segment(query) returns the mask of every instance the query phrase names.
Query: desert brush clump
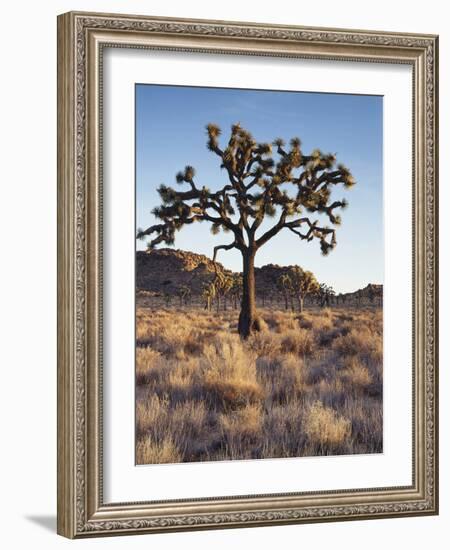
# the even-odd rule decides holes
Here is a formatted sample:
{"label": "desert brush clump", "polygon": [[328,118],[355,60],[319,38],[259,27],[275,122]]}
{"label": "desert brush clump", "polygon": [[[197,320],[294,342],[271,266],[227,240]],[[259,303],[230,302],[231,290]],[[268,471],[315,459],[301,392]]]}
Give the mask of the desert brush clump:
{"label": "desert brush clump", "polygon": [[240,341],[229,336],[224,336],[222,340],[216,339],[214,343],[204,347],[204,388],[207,393],[207,399],[225,410],[239,408],[251,403],[259,403],[263,395],[263,389],[256,378],[256,355],[249,351],[244,349]]}
{"label": "desert brush clump", "polygon": [[310,441],[329,451],[344,444],[351,434],[351,423],[349,419],[338,414],[334,409],[324,406],[321,401],[315,401],[310,407],[306,413],[305,426],[305,432]]}
{"label": "desert brush clump", "polygon": [[137,455],[141,464],[151,464],[174,463],[181,462],[182,458],[182,454],[170,437],[165,437],[158,441],[152,440],[150,436],[144,439],[140,439],[137,443],[137,450],[136,448]]}
{"label": "desert brush clump", "polygon": [[171,308],[153,309],[141,306],[138,301],[136,335],[136,455],[138,464],[308,456],[335,454],[377,453],[383,450],[382,383],[382,314],[374,308],[316,308],[303,311],[261,309],[262,330],[252,334],[245,341],[238,334],[238,309],[213,311],[192,305],[181,311]]}

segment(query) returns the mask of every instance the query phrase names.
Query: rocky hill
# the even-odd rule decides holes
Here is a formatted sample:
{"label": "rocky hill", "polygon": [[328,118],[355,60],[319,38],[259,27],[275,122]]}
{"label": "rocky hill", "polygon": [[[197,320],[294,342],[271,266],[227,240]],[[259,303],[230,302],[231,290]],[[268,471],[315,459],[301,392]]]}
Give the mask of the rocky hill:
{"label": "rocky hill", "polygon": [[[144,291],[148,295],[161,296],[169,294],[175,296],[179,287],[188,286],[191,290],[192,295],[200,295],[205,284],[213,280],[216,272],[232,274],[232,272],[224,268],[222,264],[218,262],[214,263],[209,257],[191,252],[167,248],[136,252],[136,291]],[[276,294],[276,283],[281,274],[287,271],[290,266],[281,266],[273,264],[269,264],[255,269],[257,296],[269,300]],[[361,305],[371,303],[381,303],[383,290],[382,285],[369,284],[364,288],[351,293],[338,295],[333,301],[334,303],[350,305]]]}
{"label": "rocky hill", "polygon": [[268,264],[260,268],[255,268],[255,278],[256,282],[257,294],[261,296],[264,295],[270,298],[270,294],[273,293],[276,288],[277,282],[280,276],[284,273],[288,271],[291,266],[280,266],[276,264]]}
{"label": "rocky hill", "polygon": [[381,304],[383,296],[383,285],[377,284],[369,284],[364,288],[351,293],[341,294],[338,301],[342,301],[342,303],[348,303],[363,304],[367,303],[374,304]]}
{"label": "rocky hill", "polygon": [[[204,284],[212,281],[215,276],[215,269],[214,262],[206,256],[185,251],[165,248],[146,251],[136,251],[136,290],[145,290],[157,294],[175,294],[179,287],[185,285],[190,287],[193,294],[199,294]],[[221,263],[216,262],[216,267],[219,272],[227,272]]]}
{"label": "rocky hill", "polygon": [[[200,293],[203,285],[212,281],[215,276],[215,268],[220,273],[233,273],[229,270],[225,269],[221,263],[213,261],[206,256],[185,251],[167,248],[144,251],[137,251],[136,258],[136,286],[138,290],[144,290],[154,293],[175,293],[180,286],[186,285],[190,287],[193,294]],[[259,268],[255,268],[255,275],[258,294],[263,294],[272,291],[280,275],[290,268],[286,266],[269,264]]]}

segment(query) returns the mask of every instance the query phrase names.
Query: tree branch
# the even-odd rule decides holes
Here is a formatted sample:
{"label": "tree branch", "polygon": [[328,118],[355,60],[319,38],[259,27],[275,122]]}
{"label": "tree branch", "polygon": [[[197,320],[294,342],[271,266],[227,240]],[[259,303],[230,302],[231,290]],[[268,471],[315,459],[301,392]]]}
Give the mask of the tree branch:
{"label": "tree branch", "polygon": [[287,212],[283,210],[277,223],[269,230],[260,237],[256,242],[256,247],[259,248],[265,244],[269,240],[279,232],[284,226],[287,216]]}
{"label": "tree branch", "polygon": [[[198,188],[194,180],[195,172],[193,166],[187,166],[175,176],[178,184],[187,183],[191,189],[181,191],[162,185],[158,188],[162,203],[152,213],[163,222],[138,231],[137,238],[154,235],[148,246],[152,247],[162,242],[173,244],[176,232],[184,225],[200,221],[211,222],[214,231],[221,227],[234,233],[234,242],[229,245],[221,245],[215,250],[237,248],[242,250],[248,247],[258,249],[283,229],[288,229],[300,238],[309,241],[317,237],[324,254],[336,245],[336,230],[318,226],[318,221],[312,221],[306,216],[289,222],[286,220],[300,214],[303,210],[325,214],[333,225],[339,225],[340,219],[334,210],[346,207],[346,200],[330,202],[331,187],[341,183],[345,188],[353,186],[355,182],[349,170],[342,164],[336,165],[335,154],[325,154],[316,148],[309,156],[302,153],[300,138],[294,137],[286,148],[283,139],[276,139],[272,144],[256,142],[250,133],[238,124],[233,124],[227,146],[223,149],[219,146],[220,128],[214,124],[207,124],[207,148],[221,158],[221,167],[226,170],[229,181],[218,191],[212,192],[206,187]],[[257,240],[255,235],[267,216],[273,217],[281,208],[281,213],[277,222]],[[278,162],[273,161],[272,148],[278,154]]]}
{"label": "tree branch", "polygon": [[219,245],[214,247],[213,251],[213,262],[216,262],[217,252],[220,250],[230,250],[234,248],[240,248],[237,242],[233,240],[233,242],[227,245]]}

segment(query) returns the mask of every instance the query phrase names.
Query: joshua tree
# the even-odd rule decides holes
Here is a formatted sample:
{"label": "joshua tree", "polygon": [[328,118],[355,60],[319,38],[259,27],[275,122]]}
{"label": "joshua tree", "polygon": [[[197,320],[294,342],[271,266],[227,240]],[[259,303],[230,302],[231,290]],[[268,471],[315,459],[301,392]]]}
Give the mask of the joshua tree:
{"label": "joshua tree", "polygon": [[268,301],[270,292],[268,288],[264,287],[261,287],[258,292],[258,287],[256,290],[256,297],[257,301],[259,297],[259,299],[262,307],[265,308],[266,306],[266,301],[267,299]]}
{"label": "joshua tree", "polygon": [[[224,146],[219,143],[221,131],[216,124],[207,124],[207,148],[219,157],[220,166],[224,169],[228,181],[216,191],[211,191],[207,186],[199,187],[195,181],[195,169],[190,165],[176,175],[177,183],[188,187],[182,191],[161,184],[158,190],[162,204],[153,210],[153,215],[162,222],[137,231],[137,238],[152,237],[148,245],[150,249],[161,243],[174,244],[176,232],[186,225],[198,222],[210,222],[212,233],[217,234],[221,230],[231,234],[231,242],[214,247],[213,261],[219,250],[239,249],[243,263],[243,292],[238,327],[241,336],[246,339],[251,332],[261,327],[256,313],[254,264],[257,251],[285,228],[304,241],[318,240],[322,253],[326,254],[336,246],[336,227],[341,221],[335,210],[346,207],[346,200],[331,200],[331,189],[341,184],[346,188],[353,186],[355,181],[349,170],[341,164],[336,165],[335,154],[325,154],[317,149],[308,155],[302,152],[300,138],[294,137],[286,148],[283,139],[277,139],[272,143],[258,143],[249,132],[238,124],[232,124],[230,138]],[[266,218],[276,218],[272,226],[262,225]],[[333,227],[320,223],[326,217]],[[309,214],[320,213],[321,218],[313,219]],[[272,144],[276,155],[272,155]]]}
{"label": "joshua tree", "polygon": [[210,283],[206,284],[204,284],[202,292],[202,296],[205,300],[205,308],[207,311],[211,311],[211,307],[212,303],[213,300],[216,295],[216,291],[215,286],[213,282]]}
{"label": "joshua tree", "polygon": [[292,281],[288,274],[289,273],[284,273],[279,276],[277,283],[277,287],[284,299],[285,305],[285,309],[288,310],[289,308],[289,300],[292,294]]}
{"label": "joshua tree", "polygon": [[321,288],[316,278],[312,272],[303,270],[300,266],[294,266],[289,269],[289,271],[287,275],[291,282],[292,293],[296,296],[300,312],[302,312],[304,307],[304,300],[307,295],[316,293]]}
{"label": "joshua tree", "polygon": [[234,273],[232,276],[233,283],[230,292],[233,302],[234,309],[237,309],[237,304],[241,301],[243,286],[242,275],[240,274]]}
{"label": "joshua tree", "polygon": [[181,285],[177,290],[177,296],[179,297],[180,301],[180,307],[184,306],[182,304],[187,305],[191,292],[190,288],[185,285]]}
{"label": "joshua tree", "polygon": [[331,286],[327,285],[324,283],[322,283],[317,290],[317,294],[319,302],[321,307],[324,307],[325,305],[329,306],[333,297],[335,296],[335,292],[333,288]]}
{"label": "joshua tree", "polygon": [[216,298],[217,306],[217,312],[219,312],[221,304],[221,300],[223,297],[223,306],[225,311],[227,308],[227,294],[231,291],[233,284],[233,280],[231,276],[227,274],[216,271],[216,275],[213,282],[215,289]]}

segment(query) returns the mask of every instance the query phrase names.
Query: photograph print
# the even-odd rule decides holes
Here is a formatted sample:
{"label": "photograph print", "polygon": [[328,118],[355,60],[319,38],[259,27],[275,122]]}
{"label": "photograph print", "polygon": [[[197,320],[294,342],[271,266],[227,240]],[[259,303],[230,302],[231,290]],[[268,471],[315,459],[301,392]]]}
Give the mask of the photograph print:
{"label": "photograph print", "polygon": [[383,100],[382,96],[139,84],[135,86],[136,226],[136,387],[136,465],[383,453],[383,285],[384,263],[383,193]]}

